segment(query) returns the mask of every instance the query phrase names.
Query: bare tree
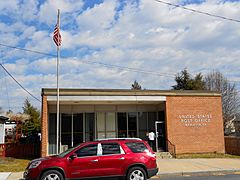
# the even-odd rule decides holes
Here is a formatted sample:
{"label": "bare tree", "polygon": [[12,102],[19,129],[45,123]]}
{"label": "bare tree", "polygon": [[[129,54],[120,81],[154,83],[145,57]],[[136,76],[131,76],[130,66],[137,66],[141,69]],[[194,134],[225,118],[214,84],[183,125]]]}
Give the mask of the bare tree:
{"label": "bare tree", "polygon": [[222,105],[223,111],[224,127],[224,131],[227,136],[229,133],[230,135],[232,126],[231,127],[232,122],[236,119],[236,115],[237,115],[240,109],[240,101],[237,90],[235,84],[230,83],[223,75],[221,72],[217,71],[214,71],[210,73],[205,77],[205,85],[207,90],[217,91],[221,93],[222,95]]}

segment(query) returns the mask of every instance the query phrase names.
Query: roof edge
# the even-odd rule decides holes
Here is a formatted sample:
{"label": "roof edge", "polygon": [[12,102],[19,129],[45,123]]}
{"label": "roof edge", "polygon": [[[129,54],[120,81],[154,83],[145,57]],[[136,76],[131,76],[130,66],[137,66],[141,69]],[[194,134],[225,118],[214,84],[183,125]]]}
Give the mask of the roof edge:
{"label": "roof edge", "polygon": [[[88,95],[97,96],[107,96],[105,95],[112,96],[120,95],[123,96],[131,96],[135,95],[142,96],[157,96],[155,95],[164,96],[222,96],[220,92],[215,91],[201,90],[141,90],[121,89],[83,89],[65,88],[61,88],[59,89],[61,97],[62,96],[84,96]],[[56,96],[57,94],[57,89],[55,88],[42,88],[42,95],[49,96]]]}

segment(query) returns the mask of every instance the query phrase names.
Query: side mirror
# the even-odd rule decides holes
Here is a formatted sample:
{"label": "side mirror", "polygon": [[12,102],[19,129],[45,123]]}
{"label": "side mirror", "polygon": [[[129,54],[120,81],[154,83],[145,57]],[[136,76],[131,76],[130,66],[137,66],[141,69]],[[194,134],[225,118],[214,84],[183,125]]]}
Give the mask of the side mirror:
{"label": "side mirror", "polygon": [[70,155],[69,158],[71,160],[72,160],[76,158],[77,158],[77,154],[73,153],[75,154]]}

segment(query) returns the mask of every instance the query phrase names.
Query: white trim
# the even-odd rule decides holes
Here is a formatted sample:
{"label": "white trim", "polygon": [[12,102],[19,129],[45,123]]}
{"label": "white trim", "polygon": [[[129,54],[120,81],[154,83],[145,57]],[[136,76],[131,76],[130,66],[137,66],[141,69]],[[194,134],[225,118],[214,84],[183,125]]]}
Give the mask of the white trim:
{"label": "white trim", "polygon": [[101,143],[98,143],[97,148],[97,156],[101,156],[102,154],[102,147]]}
{"label": "white trim", "polygon": [[[71,101],[75,102],[80,101],[100,101],[125,101],[130,102],[147,101],[151,101],[155,102],[162,101],[166,101],[166,96],[61,96],[59,97],[60,101]],[[57,100],[56,96],[47,96],[47,101],[55,101]]]}

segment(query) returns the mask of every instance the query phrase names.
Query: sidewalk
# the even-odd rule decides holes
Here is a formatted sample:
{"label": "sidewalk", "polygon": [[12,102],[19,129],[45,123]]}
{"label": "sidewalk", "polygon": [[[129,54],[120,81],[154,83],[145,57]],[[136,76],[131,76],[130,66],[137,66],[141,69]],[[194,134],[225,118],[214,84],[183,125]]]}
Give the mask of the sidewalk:
{"label": "sidewalk", "polygon": [[0,180],[4,180],[8,178],[7,177],[12,173],[8,172],[0,172]]}
{"label": "sidewalk", "polygon": [[[157,163],[160,170],[157,175],[161,177],[164,176],[180,176],[198,174],[209,174],[222,173],[229,173],[240,172],[240,159],[228,159],[230,158],[222,159],[218,159],[215,158],[211,159],[157,159]],[[0,173],[0,180],[22,180],[22,178],[23,172],[11,173],[7,173],[3,172],[5,173]]]}
{"label": "sidewalk", "polygon": [[158,159],[157,162],[159,169],[158,176],[179,176],[195,174],[208,174],[223,173],[227,173],[240,172],[240,159],[228,159],[230,158],[222,159],[211,158],[209,159]]}

